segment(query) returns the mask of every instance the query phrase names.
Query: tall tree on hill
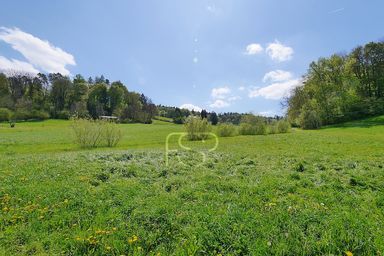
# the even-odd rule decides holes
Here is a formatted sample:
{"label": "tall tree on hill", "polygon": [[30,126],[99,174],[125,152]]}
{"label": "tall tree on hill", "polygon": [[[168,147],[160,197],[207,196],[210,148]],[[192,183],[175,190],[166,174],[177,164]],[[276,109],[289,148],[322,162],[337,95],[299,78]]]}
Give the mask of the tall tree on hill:
{"label": "tall tree on hill", "polygon": [[200,114],[202,120],[203,119],[207,119],[208,115],[207,111],[204,109],[203,109]]}
{"label": "tall tree on hill", "polygon": [[215,112],[211,112],[213,113],[210,113],[209,117],[209,121],[210,121],[212,125],[217,125],[218,123],[218,117],[216,113]]}

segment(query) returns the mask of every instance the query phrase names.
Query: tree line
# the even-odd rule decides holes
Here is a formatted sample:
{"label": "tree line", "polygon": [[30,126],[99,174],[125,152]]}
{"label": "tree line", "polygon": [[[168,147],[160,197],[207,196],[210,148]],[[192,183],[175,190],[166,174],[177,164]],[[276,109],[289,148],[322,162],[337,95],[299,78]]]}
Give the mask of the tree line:
{"label": "tree line", "polygon": [[359,46],[354,49],[348,54],[335,54],[327,58],[323,58],[311,63],[307,72],[303,78],[303,85],[295,88],[289,97],[284,102],[287,107],[287,116],[289,121],[294,125],[309,129],[319,128],[322,125],[335,124],[364,117],[384,114],[384,42],[372,42],[363,46]]}
{"label": "tree line", "polygon": [[116,116],[123,122],[132,122],[151,123],[153,118],[157,113],[157,107],[146,95],[135,92],[128,91],[127,87],[120,81],[111,82],[103,76],[92,78],[86,80],[79,74],[72,79],[59,73],[41,74],[33,75],[21,72],[14,72],[5,74],[0,72],[0,117],[0,121],[13,120],[45,119],[49,118],[68,119],[73,116],[83,118],[98,118],[101,116]]}

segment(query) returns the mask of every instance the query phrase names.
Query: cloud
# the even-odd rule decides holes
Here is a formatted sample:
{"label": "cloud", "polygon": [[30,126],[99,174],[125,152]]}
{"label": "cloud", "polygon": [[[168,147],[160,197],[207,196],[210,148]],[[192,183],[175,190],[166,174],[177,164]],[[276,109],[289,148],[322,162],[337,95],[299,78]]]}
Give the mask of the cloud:
{"label": "cloud", "polygon": [[276,111],[272,110],[268,110],[266,111],[262,111],[257,113],[257,114],[262,116],[269,117],[278,115],[278,113]]}
{"label": "cloud", "polygon": [[341,8],[333,10],[332,10],[327,13],[329,14],[333,14],[341,12],[345,10],[345,8]]}
{"label": "cloud", "polygon": [[222,12],[222,10],[221,9],[214,5],[208,5],[207,4],[206,9],[209,13],[213,13],[212,14],[217,16],[221,14]]}
{"label": "cloud", "polygon": [[240,86],[238,89],[238,90],[243,91],[245,90],[245,87],[244,86]]}
{"label": "cloud", "polygon": [[227,102],[223,100],[217,99],[219,100],[215,100],[212,104],[208,105],[212,108],[224,108],[229,106],[231,105]]}
{"label": "cloud", "polygon": [[[0,27],[0,40],[1,40],[11,45],[13,49],[21,53],[28,61],[32,65],[37,69],[47,72],[51,73],[58,72],[64,75],[69,75],[70,71],[65,67],[68,65],[76,65],[74,57],[70,54],[57,47],[54,46],[47,41],[44,41],[28,33],[24,32],[17,28],[12,28]],[[17,66],[12,67],[17,69]]]}
{"label": "cloud", "polygon": [[231,89],[230,88],[226,86],[227,87],[222,87],[214,88],[212,89],[211,94],[212,98],[217,99],[224,99],[231,93]]}
{"label": "cloud", "polygon": [[35,74],[39,73],[39,71],[33,67],[30,63],[17,60],[13,59],[8,59],[2,56],[0,56],[0,71],[5,71],[3,72],[12,71],[20,71]]}
{"label": "cloud", "polygon": [[291,72],[280,70],[273,70],[275,71],[271,71],[265,74],[263,78],[263,82],[277,82],[286,81],[292,79],[293,76]]}
{"label": "cloud", "polygon": [[294,52],[292,48],[284,45],[280,43],[280,42],[276,40],[274,43],[270,43],[266,49],[266,53],[270,56],[271,59],[276,61],[278,62],[282,62],[287,61],[291,59]]}
{"label": "cloud", "polygon": [[179,107],[182,109],[187,109],[191,111],[193,110],[199,112],[203,111],[201,110],[203,109],[199,107],[192,104],[184,104]]}
{"label": "cloud", "polygon": [[246,54],[251,55],[255,55],[261,53],[263,51],[263,47],[259,44],[253,43],[254,44],[249,44],[246,48]]}
{"label": "cloud", "polygon": [[243,99],[239,96],[231,96],[233,97],[229,97],[227,100],[230,102],[239,100]]}
{"label": "cloud", "polygon": [[250,90],[248,96],[251,98],[260,97],[258,96],[263,97],[267,99],[277,100],[281,99],[286,96],[288,96],[292,89],[300,85],[301,83],[302,82],[298,79],[294,79],[286,81],[274,83],[268,86],[260,88],[261,87],[257,87]]}

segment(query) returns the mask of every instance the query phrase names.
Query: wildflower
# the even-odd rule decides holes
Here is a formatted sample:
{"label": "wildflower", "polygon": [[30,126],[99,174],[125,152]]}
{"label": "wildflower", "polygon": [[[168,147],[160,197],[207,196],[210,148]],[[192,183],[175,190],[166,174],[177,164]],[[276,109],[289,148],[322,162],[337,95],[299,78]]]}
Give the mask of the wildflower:
{"label": "wildflower", "polygon": [[346,256],[353,256],[353,253],[351,251],[347,251],[345,252]]}
{"label": "wildflower", "polygon": [[87,239],[87,240],[89,244],[94,245],[96,245],[98,242],[99,241],[95,238],[97,237],[91,236]]}
{"label": "wildflower", "polygon": [[112,230],[115,231],[118,229],[115,227],[113,227]]}
{"label": "wildflower", "polygon": [[111,250],[111,248],[112,247],[108,246],[107,245],[106,250]]}
{"label": "wildflower", "polygon": [[135,243],[138,239],[139,238],[135,235],[132,236],[132,237],[128,239],[128,243],[131,244]]}

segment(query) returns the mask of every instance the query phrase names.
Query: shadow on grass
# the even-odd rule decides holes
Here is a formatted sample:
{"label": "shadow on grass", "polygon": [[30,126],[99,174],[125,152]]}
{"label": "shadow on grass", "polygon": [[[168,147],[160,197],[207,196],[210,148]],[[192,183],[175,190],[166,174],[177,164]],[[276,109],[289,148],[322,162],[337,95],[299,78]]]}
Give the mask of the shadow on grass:
{"label": "shadow on grass", "polygon": [[344,123],[331,125],[325,126],[321,129],[326,128],[368,128],[376,126],[383,126],[384,124],[384,116],[379,116],[375,117],[372,117],[358,120],[350,121]]}

